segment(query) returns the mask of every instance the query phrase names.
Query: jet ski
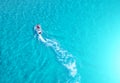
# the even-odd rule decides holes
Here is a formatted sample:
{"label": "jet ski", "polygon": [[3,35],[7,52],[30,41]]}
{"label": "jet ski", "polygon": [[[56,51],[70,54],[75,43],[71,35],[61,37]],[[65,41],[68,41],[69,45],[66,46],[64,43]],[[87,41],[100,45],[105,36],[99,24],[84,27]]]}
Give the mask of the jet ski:
{"label": "jet ski", "polygon": [[34,28],[34,30],[37,32],[38,36],[40,34],[42,34],[41,26],[40,25],[36,25]]}
{"label": "jet ski", "polygon": [[40,25],[36,25],[34,28],[35,32],[37,33],[38,39],[45,43],[46,42],[48,42],[42,37],[41,33],[42,35],[42,30]]}

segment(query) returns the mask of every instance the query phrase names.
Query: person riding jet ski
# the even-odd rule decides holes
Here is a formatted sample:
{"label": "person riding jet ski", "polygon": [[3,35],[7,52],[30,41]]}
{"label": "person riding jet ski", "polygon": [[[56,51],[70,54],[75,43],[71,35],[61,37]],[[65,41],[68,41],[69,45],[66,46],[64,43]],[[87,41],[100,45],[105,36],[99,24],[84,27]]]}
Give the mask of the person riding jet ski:
{"label": "person riding jet ski", "polygon": [[34,28],[38,35],[41,34],[42,34],[41,26],[40,25],[36,25]]}

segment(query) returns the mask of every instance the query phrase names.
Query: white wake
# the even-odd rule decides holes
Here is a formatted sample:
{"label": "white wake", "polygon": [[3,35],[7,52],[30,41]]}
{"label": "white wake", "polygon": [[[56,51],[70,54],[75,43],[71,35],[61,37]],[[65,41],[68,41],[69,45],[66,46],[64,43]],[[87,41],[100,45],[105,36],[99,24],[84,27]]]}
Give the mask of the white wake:
{"label": "white wake", "polygon": [[49,46],[56,52],[58,61],[60,61],[62,65],[66,67],[69,71],[71,76],[74,77],[77,73],[76,62],[73,56],[71,55],[73,54],[70,54],[65,50],[60,47],[57,42],[50,39],[44,39],[40,33],[38,36],[38,38],[39,40],[48,46]]}

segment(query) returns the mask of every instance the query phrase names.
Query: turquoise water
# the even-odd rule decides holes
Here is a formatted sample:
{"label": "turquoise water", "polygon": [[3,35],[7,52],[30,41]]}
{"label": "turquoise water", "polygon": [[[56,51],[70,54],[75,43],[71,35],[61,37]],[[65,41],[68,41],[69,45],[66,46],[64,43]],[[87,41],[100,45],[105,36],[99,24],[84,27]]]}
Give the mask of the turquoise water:
{"label": "turquoise water", "polygon": [[[119,7],[120,1],[118,0],[0,0],[0,83],[120,83],[120,5]],[[45,40],[50,42],[44,43],[40,40],[38,40],[39,36],[35,37],[34,26],[39,23],[42,27],[43,32],[42,36]]]}

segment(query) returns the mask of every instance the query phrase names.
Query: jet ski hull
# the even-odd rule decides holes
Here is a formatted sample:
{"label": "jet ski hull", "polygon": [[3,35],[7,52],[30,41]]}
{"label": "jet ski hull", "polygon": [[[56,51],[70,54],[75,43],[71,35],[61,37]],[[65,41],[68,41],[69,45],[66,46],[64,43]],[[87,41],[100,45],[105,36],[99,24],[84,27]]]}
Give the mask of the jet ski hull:
{"label": "jet ski hull", "polygon": [[42,34],[41,26],[40,25],[36,25],[34,28],[34,29],[38,35],[41,34]]}

